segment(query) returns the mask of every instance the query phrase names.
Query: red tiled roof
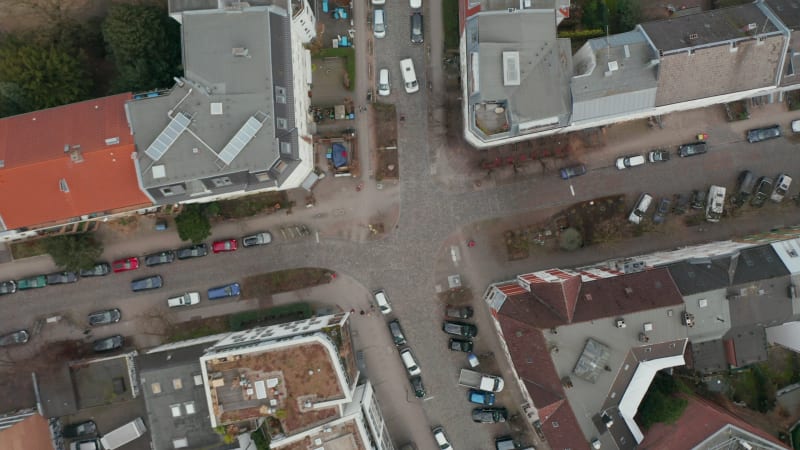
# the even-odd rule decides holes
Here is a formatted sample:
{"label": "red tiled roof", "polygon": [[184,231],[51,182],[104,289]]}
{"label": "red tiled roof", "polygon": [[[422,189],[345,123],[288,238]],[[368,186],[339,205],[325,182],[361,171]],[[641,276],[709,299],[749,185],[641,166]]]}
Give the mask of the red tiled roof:
{"label": "red tiled roof", "polygon": [[35,414],[6,429],[0,431],[0,446],[4,450],[52,450],[54,449],[50,434],[48,421],[39,414]]}
{"label": "red tiled roof", "polygon": [[542,419],[541,428],[551,448],[555,449],[588,450],[590,447],[582,432],[572,409],[568,403],[564,402],[546,420]]}
{"label": "red tiled roof", "polygon": [[692,448],[725,426],[730,424],[761,437],[784,448],[789,448],[777,439],[764,431],[753,426],[720,407],[700,398],[680,394],[688,400],[688,404],[682,416],[673,424],[656,423],[646,432],[644,441],[638,447],[645,450],[671,450],[679,448]]}
{"label": "red tiled roof", "polygon": [[[0,214],[8,230],[61,221],[93,213],[150,205],[151,201],[139,188],[136,169],[130,155],[135,148],[124,110],[124,103],[132,97],[129,93],[118,95],[0,119],[0,157],[4,167],[0,169]],[[82,162],[73,162],[69,153],[65,153],[65,144],[73,148],[79,145]],[[69,192],[62,192],[61,180],[65,181]]]}
{"label": "red tiled roof", "polygon": [[571,275],[557,282],[543,283],[535,283],[530,285],[531,292],[548,306],[553,309],[558,316],[568,324],[572,321],[580,289],[582,283],[580,275]]}

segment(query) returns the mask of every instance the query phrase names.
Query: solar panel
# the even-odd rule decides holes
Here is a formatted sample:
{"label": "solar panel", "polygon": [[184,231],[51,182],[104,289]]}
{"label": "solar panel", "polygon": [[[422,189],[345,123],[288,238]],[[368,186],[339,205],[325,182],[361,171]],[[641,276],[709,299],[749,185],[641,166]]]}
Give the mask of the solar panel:
{"label": "solar panel", "polygon": [[226,145],[218,155],[218,156],[226,165],[230,165],[231,163],[253,138],[263,125],[263,124],[253,117],[250,117],[246,122]]}
{"label": "solar panel", "polygon": [[158,161],[186,129],[190,123],[190,119],[180,111],[175,116],[150,145],[144,153],[153,160]]}

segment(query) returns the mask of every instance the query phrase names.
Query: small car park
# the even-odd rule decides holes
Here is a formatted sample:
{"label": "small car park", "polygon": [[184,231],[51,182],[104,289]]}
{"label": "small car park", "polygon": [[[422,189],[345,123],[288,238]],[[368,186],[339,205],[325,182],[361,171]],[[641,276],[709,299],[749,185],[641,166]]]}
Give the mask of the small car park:
{"label": "small car park", "polygon": [[112,263],[112,269],[114,273],[117,273],[126,271],[135,270],[139,268],[139,259],[136,257],[129,257],[123,259],[117,260]]}
{"label": "small car park", "polygon": [[570,166],[560,169],[560,177],[565,180],[586,174],[587,172],[585,165],[581,164]]}
{"label": "small car park", "polygon": [[47,283],[49,285],[65,284],[74,283],[78,281],[78,273],[65,271],[61,272],[53,273],[46,275]]}
{"label": "small car park", "polygon": [[238,247],[238,243],[236,239],[225,239],[227,240],[214,241],[212,245],[212,249],[213,253],[217,253],[226,252],[236,251]]}
{"label": "small car park", "polygon": [[708,149],[708,145],[704,142],[700,141],[696,142],[684,144],[679,147],[678,154],[681,157],[687,157],[694,156],[702,154],[707,153]]}
{"label": "small car park", "polygon": [[643,193],[639,198],[634,208],[627,219],[634,224],[640,224],[642,220],[650,206],[653,200],[653,197],[646,193]]}
{"label": "small car park", "polygon": [[644,165],[646,161],[644,156],[638,155],[629,155],[617,159],[615,164],[617,169],[621,170],[638,166]]}
{"label": "small car park", "polygon": [[392,312],[391,306],[387,296],[384,290],[380,289],[372,293],[373,297],[376,303],[382,314],[386,315]]}
{"label": "small car park", "polygon": [[472,317],[474,312],[473,308],[468,306],[461,307],[449,305],[447,305],[445,311],[447,318],[464,319],[468,319]]}
{"label": "small car park", "polygon": [[97,427],[95,422],[91,420],[63,426],[61,433],[64,438],[75,439],[90,436],[95,436],[97,433]]}
{"label": "small car park", "polygon": [[452,450],[452,446],[442,426],[432,428],[432,432],[437,445],[440,450]]}
{"label": "small car park", "polygon": [[0,336],[0,347],[10,346],[15,345],[24,344],[28,342],[30,336],[27,330],[19,330],[17,331]]}
{"label": "small car park", "polygon": [[133,292],[137,292],[161,288],[163,285],[163,278],[159,275],[155,275],[147,277],[133,280],[131,283],[131,288]]}
{"label": "small car park", "polygon": [[472,412],[472,421],[478,423],[498,423],[505,422],[509,416],[506,408],[475,408]]}
{"label": "small car park", "polygon": [[468,340],[457,339],[451,338],[448,344],[450,350],[453,351],[465,352],[467,353],[472,351],[474,345],[472,341]]}
{"label": "small car park", "polygon": [[412,44],[420,44],[424,42],[423,29],[423,15],[419,12],[415,12],[411,15],[410,24],[410,39]]}
{"label": "small car park", "polygon": [[119,335],[112,336],[94,341],[92,347],[94,352],[106,352],[116,350],[122,348],[124,344],[124,336]]}
{"label": "small car park", "polygon": [[70,450],[103,450],[99,439],[95,438],[93,439],[88,439],[77,441],[70,443]]}
{"label": "small car park", "polygon": [[407,341],[401,328],[398,320],[393,320],[388,323],[388,325],[393,341],[396,346],[400,346],[405,345]]}
{"label": "small car park", "polygon": [[754,207],[762,207],[766,201],[769,197],[772,191],[772,179],[763,176],[758,179],[752,199],[750,201],[750,205]]}
{"label": "small car park", "polygon": [[267,232],[260,232],[255,234],[246,236],[242,238],[242,243],[243,247],[250,247],[270,244],[272,241],[272,237],[271,233]]}
{"label": "small car park", "polygon": [[483,391],[475,389],[469,389],[467,398],[469,402],[475,404],[486,406],[493,406],[495,402],[495,394],[490,392]]}
{"label": "small car park", "polygon": [[81,269],[79,272],[80,277],[90,277],[103,276],[108,275],[111,271],[111,267],[107,262],[94,263],[96,264],[92,268],[88,269]]}
{"label": "small car park", "polygon": [[238,296],[240,295],[240,287],[239,283],[232,283],[226,285],[215,287],[208,290],[207,295],[209,300],[215,300]]}
{"label": "small car park", "polygon": [[770,199],[775,202],[781,202],[791,186],[792,178],[785,174],[780,174],[776,180],[774,189],[771,194]]}
{"label": "small car park", "polygon": [[648,158],[649,162],[653,163],[658,162],[667,162],[670,158],[670,154],[668,150],[664,149],[656,149],[648,152]]}
{"label": "small car park", "polygon": [[145,266],[151,267],[171,263],[175,260],[175,255],[173,251],[164,251],[156,253],[145,256]]}
{"label": "small car park", "polygon": [[749,130],[747,132],[747,141],[750,143],[755,143],[770,139],[779,138],[781,134],[780,126],[776,124],[766,127]]}
{"label": "small car park", "polygon": [[421,371],[410,349],[405,347],[400,353],[401,359],[409,375],[412,376],[420,375]]}
{"label": "small car park", "polygon": [[386,96],[390,95],[391,91],[389,76],[389,70],[385,68],[381,68],[379,72],[378,77],[378,87],[377,92],[379,96]]}
{"label": "small car park", "polygon": [[385,9],[375,8],[373,11],[373,33],[376,38],[384,38],[386,35],[386,20]]}
{"label": "small car park", "polygon": [[457,336],[469,338],[477,335],[477,327],[474,325],[469,323],[454,321],[444,321],[442,328],[445,333]]}
{"label": "small car park", "polygon": [[200,301],[200,294],[197,292],[188,292],[180,296],[169,298],[167,301],[168,307],[172,308],[173,307],[189,306],[198,304]]}
{"label": "small car park", "polygon": [[36,276],[22,279],[16,281],[16,285],[18,290],[25,290],[29,289],[42,288],[47,286],[47,279],[45,275]]}
{"label": "small car park", "polygon": [[176,252],[177,259],[181,260],[193,258],[206,256],[208,253],[208,247],[205,243],[201,243],[192,246],[180,248]]}
{"label": "small car park", "polygon": [[666,217],[670,210],[671,204],[671,200],[667,198],[662,198],[659,203],[654,214],[653,219],[653,224],[659,224],[663,223],[666,219]]}
{"label": "small car park", "polygon": [[0,282],[0,295],[4,295],[11,294],[15,293],[17,289],[17,285],[15,281],[11,280],[7,280],[9,281],[4,281]]}
{"label": "small car park", "polygon": [[105,310],[93,312],[88,315],[88,322],[90,326],[98,326],[107,325],[119,322],[121,319],[121,311],[118,309],[109,309]]}
{"label": "small car park", "polygon": [[424,385],[420,376],[414,376],[409,379],[413,389],[414,393],[417,398],[422,398],[426,396],[426,391]]}

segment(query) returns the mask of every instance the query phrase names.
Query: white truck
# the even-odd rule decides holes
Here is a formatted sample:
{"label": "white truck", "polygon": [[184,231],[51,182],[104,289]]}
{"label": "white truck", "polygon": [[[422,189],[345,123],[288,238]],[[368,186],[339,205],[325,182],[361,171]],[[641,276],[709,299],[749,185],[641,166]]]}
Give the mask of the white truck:
{"label": "white truck", "polygon": [[141,417],[140,417],[102,436],[100,439],[103,449],[108,450],[114,450],[142,436],[147,430]]}
{"label": "white truck", "polygon": [[459,385],[489,392],[501,392],[504,386],[504,382],[501,377],[488,375],[466,369],[462,369],[458,381]]}
{"label": "white truck", "polygon": [[716,186],[712,185],[709,190],[706,209],[706,219],[708,222],[715,223],[719,221],[723,214],[726,191],[725,187]]}
{"label": "white truck", "polygon": [[187,306],[198,304],[200,300],[200,294],[197,292],[189,292],[177,297],[169,298],[167,301],[170,308],[174,307]]}

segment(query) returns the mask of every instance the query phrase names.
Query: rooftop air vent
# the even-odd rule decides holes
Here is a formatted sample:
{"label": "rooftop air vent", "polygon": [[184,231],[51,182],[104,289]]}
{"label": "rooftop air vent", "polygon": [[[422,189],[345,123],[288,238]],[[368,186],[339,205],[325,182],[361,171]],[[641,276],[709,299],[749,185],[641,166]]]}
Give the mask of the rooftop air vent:
{"label": "rooftop air vent", "polygon": [[105,139],[105,144],[110,146],[111,145],[115,145],[120,143],[120,141],[119,137],[111,137],[113,138],[109,138]]}
{"label": "rooftop air vent", "polygon": [[69,188],[66,179],[63,178],[59,180],[59,187],[61,191],[65,193],[69,193]]}
{"label": "rooftop air vent", "polygon": [[690,33],[688,37],[689,40],[697,40],[699,37],[700,36],[696,33]]}
{"label": "rooftop air vent", "polygon": [[744,27],[744,31],[747,32],[757,29],[758,26],[757,23],[749,23]]}
{"label": "rooftop air vent", "polygon": [[233,56],[238,57],[248,57],[249,55],[249,49],[245,47],[233,47],[232,52]]}
{"label": "rooftop air vent", "polygon": [[504,86],[516,86],[520,85],[521,79],[519,60],[519,52],[513,51],[509,51],[507,52],[502,52],[503,72],[503,81]]}

